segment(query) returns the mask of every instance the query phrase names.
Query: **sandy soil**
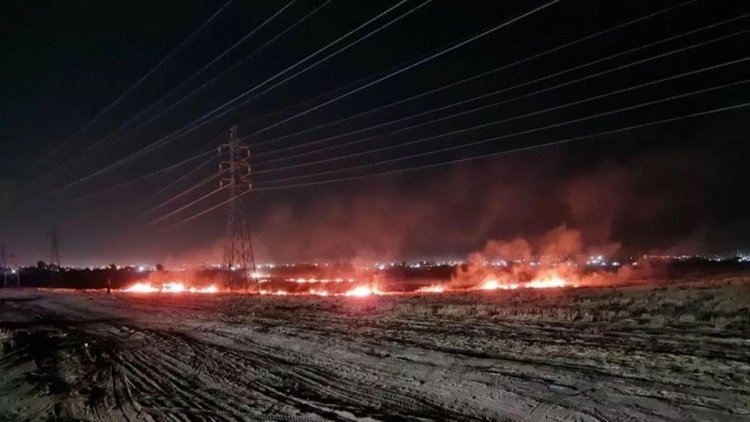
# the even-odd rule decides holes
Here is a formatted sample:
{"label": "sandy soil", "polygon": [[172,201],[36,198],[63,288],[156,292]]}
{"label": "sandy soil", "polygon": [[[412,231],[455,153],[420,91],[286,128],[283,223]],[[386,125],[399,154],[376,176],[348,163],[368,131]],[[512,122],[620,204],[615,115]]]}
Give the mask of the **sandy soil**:
{"label": "sandy soil", "polygon": [[593,421],[638,420],[750,420],[750,274],[727,274],[719,276],[695,277],[627,287],[505,291],[464,294],[353,297],[259,297],[216,295],[140,295],[17,290],[0,290],[0,420],[435,420],[570,420]]}

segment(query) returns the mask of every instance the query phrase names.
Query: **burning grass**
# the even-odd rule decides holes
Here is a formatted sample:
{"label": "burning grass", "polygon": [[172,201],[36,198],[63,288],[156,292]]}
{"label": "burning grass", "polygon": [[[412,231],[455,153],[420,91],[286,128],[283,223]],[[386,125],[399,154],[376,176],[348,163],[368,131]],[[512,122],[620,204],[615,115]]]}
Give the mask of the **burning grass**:
{"label": "burning grass", "polygon": [[[594,408],[610,421],[626,416],[634,420],[730,420],[748,410],[748,339],[750,323],[750,274],[673,274],[668,278],[655,278],[618,286],[560,286],[559,280],[540,277],[541,287],[520,283],[517,288],[484,290],[481,279],[472,290],[445,290],[451,283],[430,281],[408,294],[385,294],[364,281],[327,284],[341,287],[340,294],[330,295],[326,289],[304,294],[280,293],[272,283],[263,283],[268,295],[189,294],[190,290],[115,296],[76,291],[2,292],[11,295],[34,295],[34,300],[0,299],[0,340],[6,327],[26,332],[59,330],[60,347],[41,347],[54,355],[38,354],[40,365],[26,364],[36,357],[23,355],[19,348],[31,345],[21,337],[5,335],[6,363],[14,361],[0,381],[0,420],[4,403],[10,415],[28,414],[29,408],[18,397],[32,396],[41,403],[33,410],[48,419],[86,415],[104,420],[107,411],[127,413],[131,421],[146,415],[162,421],[167,407],[178,419],[200,419],[210,410],[224,416],[227,409],[237,410],[234,419],[261,420],[255,400],[268,400],[267,391],[281,391],[279,409],[292,398],[328,409],[335,405],[383,420],[422,417],[439,403],[441,407],[435,419],[453,410],[452,420],[480,418],[490,420],[516,419],[536,408],[549,408],[555,419],[569,419],[571,409],[580,409],[580,420]],[[41,372],[57,385],[67,388],[52,397],[47,383],[32,391],[17,387]],[[390,402],[391,414],[374,415],[371,409],[395,394],[407,394]],[[72,410],[58,413],[51,401],[67,402]],[[307,293],[323,284],[294,283]],[[319,374],[332,381],[320,387],[319,378],[307,374]],[[125,405],[122,410],[105,406],[119,401]],[[595,397],[571,392],[592,390]],[[565,398],[565,407],[548,407]],[[333,390],[340,402],[329,401]],[[495,287],[508,282],[497,277]],[[289,419],[300,413],[291,409]],[[92,321],[79,320],[86,314]]]}
{"label": "burning grass", "polygon": [[182,282],[169,282],[158,285],[153,285],[149,282],[138,282],[122,290],[123,292],[132,293],[188,293],[211,294],[218,293],[219,289],[214,285],[203,287],[188,287]]}
{"label": "burning grass", "polygon": [[[512,290],[521,288],[542,289],[573,287],[578,287],[580,277],[568,270],[566,276],[551,270],[545,270],[539,278],[532,278],[523,282],[516,281],[516,277],[501,273],[493,269],[481,274],[467,282],[467,278],[459,268],[451,280],[427,285],[410,286],[399,282],[386,282],[375,273],[361,279],[349,278],[286,278],[282,279],[264,278],[257,281],[250,280],[248,285],[253,287],[246,290],[220,288],[215,284],[196,288],[193,281],[166,281],[159,283],[140,281],[122,290],[123,292],[143,294],[148,293],[248,293],[278,296],[297,296],[302,295],[325,296],[364,297],[375,295],[388,295],[422,293],[447,294],[477,291]],[[565,277],[575,277],[571,280]],[[261,288],[255,289],[256,284]]]}

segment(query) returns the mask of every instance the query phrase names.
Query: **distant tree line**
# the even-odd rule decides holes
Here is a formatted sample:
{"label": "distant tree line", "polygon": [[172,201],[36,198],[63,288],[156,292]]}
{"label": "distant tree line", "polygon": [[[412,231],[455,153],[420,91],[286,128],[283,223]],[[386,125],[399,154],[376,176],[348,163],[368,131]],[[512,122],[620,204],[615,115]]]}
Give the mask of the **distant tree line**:
{"label": "distant tree line", "polygon": [[[114,263],[104,268],[97,268],[93,269],[87,268],[80,269],[74,268],[63,268],[47,264],[43,261],[38,261],[35,267],[25,267],[18,269],[22,287],[47,288],[96,289],[103,289],[107,287],[109,279],[112,289],[119,289],[124,288],[136,282],[148,279],[154,271],[141,271],[136,267],[117,267]],[[206,270],[191,274],[206,277],[214,277],[217,272],[216,270]],[[164,277],[170,278],[170,273],[166,271],[161,264],[156,264],[156,273],[164,273]],[[174,272],[174,278],[179,279],[183,274],[179,272]]]}
{"label": "distant tree line", "polygon": [[76,289],[87,289],[106,288],[109,279],[113,289],[121,288],[148,277],[149,272],[140,272],[131,267],[118,268],[116,265],[112,264],[105,268],[88,269],[90,268],[81,269],[61,268],[47,264],[43,261],[39,261],[35,267],[27,267],[20,269],[19,273],[22,287],[71,288]]}

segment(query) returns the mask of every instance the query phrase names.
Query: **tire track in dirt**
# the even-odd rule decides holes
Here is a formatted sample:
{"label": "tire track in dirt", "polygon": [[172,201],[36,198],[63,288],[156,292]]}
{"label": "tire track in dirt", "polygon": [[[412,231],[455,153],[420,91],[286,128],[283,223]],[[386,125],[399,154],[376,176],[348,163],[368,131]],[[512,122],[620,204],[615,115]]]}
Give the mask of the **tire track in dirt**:
{"label": "tire track in dirt", "polygon": [[[146,378],[154,380],[159,384],[161,398],[153,403],[143,407],[160,410],[162,412],[172,408],[174,413],[189,416],[196,414],[211,414],[228,417],[232,419],[237,419],[242,416],[235,408],[228,404],[239,401],[237,397],[228,397],[224,390],[217,390],[210,393],[201,388],[202,380],[191,379],[188,375],[189,366],[183,363],[181,368],[167,355],[161,352],[171,346],[162,342],[155,342],[156,347],[152,346],[130,353],[129,366],[134,376],[140,379]],[[155,338],[149,338],[148,342],[153,342]]]}
{"label": "tire track in dirt", "polygon": [[[258,343],[247,341],[240,343],[240,347],[232,347],[208,343],[203,339],[198,340],[186,334],[179,334],[207,347],[220,349],[223,355],[234,359],[248,361],[254,366],[266,368],[269,372],[275,375],[266,386],[284,391],[295,396],[320,403],[325,406],[374,417],[380,416],[391,419],[395,418],[424,417],[440,420],[447,418],[455,420],[477,420],[474,417],[450,410],[436,403],[431,403],[423,398],[394,393],[389,389],[377,386],[365,379],[352,380],[341,376],[341,372],[333,371],[320,365],[325,357],[312,361],[296,356],[292,358],[290,352],[265,347]],[[356,374],[360,368],[348,367],[349,373]]]}
{"label": "tire track in dirt", "polygon": [[[160,355],[150,353],[136,357],[131,364],[141,377],[146,376],[165,380],[166,384],[173,387],[181,398],[176,404],[174,398],[148,407],[153,411],[170,412],[187,416],[206,414],[230,416],[230,419],[240,419],[250,417],[254,420],[276,419],[287,420],[297,418],[301,420],[312,420],[308,418],[292,415],[301,411],[297,409],[286,409],[285,415],[265,415],[261,412],[239,412],[230,404],[234,403],[240,407],[240,401],[248,402],[248,396],[260,391],[263,400],[255,400],[255,407],[259,409],[271,409],[280,410],[301,404],[269,386],[263,384],[274,379],[246,379],[250,375],[259,376],[254,370],[249,371],[246,365],[239,367],[236,362],[246,361],[246,358],[235,359],[240,356],[229,356],[225,353],[216,356],[215,349],[196,342],[187,343],[185,336],[174,333],[148,329],[144,331],[158,347]],[[185,369],[174,366],[175,361],[186,364],[172,354],[179,350],[184,351],[185,347],[191,347],[202,355],[221,360],[223,366],[230,367],[229,373],[213,374],[216,379],[231,386],[233,390],[243,393],[227,396],[226,389],[222,390],[223,396],[208,397],[202,392],[188,393],[186,383],[179,378]],[[187,407],[181,404],[191,399],[199,400],[201,407]],[[319,408],[302,403],[301,410],[325,411],[325,408]],[[207,406],[207,399],[224,403],[224,406]],[[205,384],[202,380],[197,380],[192,387],[198,390]],[[285,404],[279,409],[279,403]],[[336,416],[332,412],[330,416]]]}
{"label": "tire track in dirt", "polygon": [[[643,389],[656,385],[667,386],[671,389],[694,389],[697,396],[703,396],[708,391],[715,391],[718,395],[733,391],[722,387],[712,387],[705,382],[700,385],[690,385],[680,381],[664,383],[663,379],[639,376],[624,368],[609,368],[616,371],[604,370],[595,362],[587,364],[559,361],[553,349],[552,358],[547,360],[531,359],[512,359],[507,353],[499,356],[492,352],[481,354],[474,353],[476,345],[469,344],[461,345],[452,340],[444,342],[456,346],[451,348],[435,347],[419,342],[409,342],[415,338],[428,338],[434,341],[444,335],[457,334],[471,338],[485,338],[510,333],[514,340],[522,339],[524,343],[537,349],[562,344],[566,346],[579,348],[589,353],[595,352],[602,356],[606,356],[611,348],[617,349],[634,350],[644,349],[655,356],[665,356],[669,354],[664,351],[650,347],[649,340],[654,340],[648,332],[642,342],[627,343],[627,336],[614,333],[618,341],[613,342],[607,337],[585,331],[573,337],[572,341],[564,337],[576,329],[573,325],[554,324],[550,328],[543,324],[529,324],[528,330],[525,324],[515,324],[510,320],[494,330],[485,330],[486,326],[473,330],[471,321],[467,321],[458,328],[455,323],[442,325],[444,321],[438,320],[431,324],[414,324],[410,321],[403,324],[389,324],[383,321],[375,322],[369,318],[361,318],[358,324],[350,324],[352,321],[344,317],[334,318],[303,317],[287,322],[283,315],[266,316],[264,326],[271,327],[291,324],[300,330],[331,336],[339,340],[360,338],[371,333],[376,334],[371,343],[382,345],[384,341],[394,344],[411,344],[418,348],[432,349],[451,354],[461,356],[465,350],[471,356],[487,359],[497,359],[539,367],[546,366],[568,376],[573,375],[585,379],[591,375],[617,382],[639,383]],[[687,403],[665,399],[672,407],[672,411],[677,411]],[[388,338],[388,333],[397,333],[397,338]],[[563,354],[558,357],[573,358],[572,354]],[[677,346],[687,350],[688,343],[686,340],[684,345]],[[743,390],[734,390],[735,394],[743,394]],[[551,361],[555,361],[553,366],[546,365]],[[555,339],[548,340],[552,333]],[[691,357],[693,353],[684,353]],[[585,413],[587,409],[578,409]]]}
{"label": "tire track in dirt", "polygon": [[[545,419],[620,420],[624,418],[681,420],[742,418],[750,405],[750,390],[747,386],[750,349],[746,332],[713,329],[705,323],[677,322],[656,326],[640,320],[611,323],[567,320],[553,321],[459,314],[463,309],[447,309],[458,314],[409,314],[416,302],[405,298],[408,306],[399,308],[400,298],[378,299],[378,303],[308,298],[184,297],[123,298],[51,295],[41,306],[25,302],[20,309],[38,319],[29,323],[60,328],[76,326],[89,335],[118,345],[120,369],[96,379],[121,395],[120,411],[110,400],[99,415],[117,417],[117,412],[163,420],[348,420],[364,416],[386,420],[477,420],[518,419],[541,416]],[[586,397],[567,394],[591,387],[597,388]],[[441,299],[447,304],[463,300],[454,297]],[[130,394],[121,386],[133,386]]]}

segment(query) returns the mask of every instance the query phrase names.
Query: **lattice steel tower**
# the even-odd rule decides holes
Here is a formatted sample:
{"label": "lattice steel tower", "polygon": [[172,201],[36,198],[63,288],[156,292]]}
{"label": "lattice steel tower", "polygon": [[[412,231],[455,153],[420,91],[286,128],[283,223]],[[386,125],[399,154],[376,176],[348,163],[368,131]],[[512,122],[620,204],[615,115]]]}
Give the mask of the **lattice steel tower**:
{"label": "lattice steel tower", "polygon": [[[0,270],[2,271],[2,275],[3,287],[6,288],[11,286],[11,282],[15,287],[20,287],[20,276],[18,272],[10,266],[10,264],[8,261],[8,256],[5,246],[4,241],[0,241]],[[14,257],[11,254],[10,257]]]}
{"label": "lattice steel tower", "polygon": [[51,251],[50,266],[60,268],[59,240],[58,239],[57,225],[54,224],[51,231]]}
{"label": "lattice steel tower", "polygon": [[221,156],[227,155],[228,160],[220,161],[219,168],[221,172],[220,187],[229,190],[228,213],[226,223],[226,238],[223,257],[223,266],[228,275],[226,282],[229,289],[242,288],[248,290],[251,280],[255,281],[254,288],[259,291],[258,282],[254,275],[256,270],[251,237],[242,195],[246,194],[251,188],[249,158],[250,160],[250,148],[241,142],[237,135],[237,126],[231,126],[229,143],[219,146],[219,152]]}

